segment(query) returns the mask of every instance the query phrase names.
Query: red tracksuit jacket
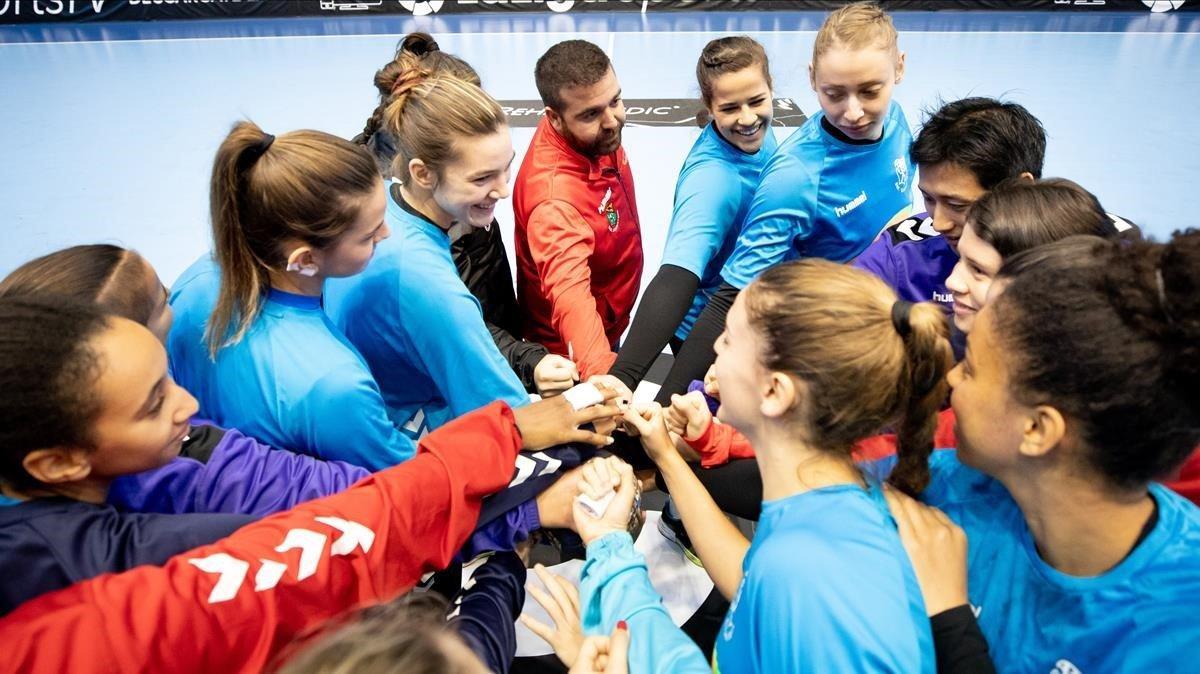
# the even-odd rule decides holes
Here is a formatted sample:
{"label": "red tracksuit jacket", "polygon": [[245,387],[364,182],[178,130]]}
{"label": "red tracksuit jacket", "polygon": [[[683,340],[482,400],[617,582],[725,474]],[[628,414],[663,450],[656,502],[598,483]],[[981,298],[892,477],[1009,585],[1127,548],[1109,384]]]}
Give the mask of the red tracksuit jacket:
{"label": "red tracksuit jacket", "polygon": [[544,117],[537,128],[514,185],[514,203],[518,301],[524,314],[524,338],[545,345],[551,352],[566,356],[572,351],[582,377],[607,372],[616,357],[613,348],[626,328],[641,284],[643,256],[632,174],[623,148],[593,161],[574,150]]}
{"label": "red tracksuit jacket", "polygon": [[367,478],[340,494],[313,501],[244,527],[225,539],[174,557],[163,566],[144,566],[119,574],[107,574],[27,602],[0,622],[0,671],[55,673],[96,672],[261,672],[294,638],[351,609],[391,600],[412,587],[424,573],[445,567],[476,525],[481,499],[508,484],[521,440],[509,407],[495,403],[451,422],[423,439],[415,459]]}

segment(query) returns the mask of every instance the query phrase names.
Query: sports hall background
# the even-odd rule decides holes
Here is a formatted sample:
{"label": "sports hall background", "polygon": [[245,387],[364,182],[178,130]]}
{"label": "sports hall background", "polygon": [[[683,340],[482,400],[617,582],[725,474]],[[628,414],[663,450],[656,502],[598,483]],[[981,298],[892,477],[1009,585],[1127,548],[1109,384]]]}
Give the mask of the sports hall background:
{"label": "sports hall background", "polygon": [[[817,108],[806,71],[816,30],[827,10],[840,2],[769,0],[472,0],[436,2],[297,0],[0,0],[0,227],[0,275],[34,256],[77,243],[109,241],[138,249],[154,264],[167,285],[209,246],[207,182],[215,149],[236,119],[250,118],[272,133],[314,127],[350,138],[358,132],[377,102],[371,76],[391,58],[399,36],[416,29],[434,33],[443,49],[463,57],[480,72],[485,89],[514,110],[513,139],[519,165],[536,120],[537,96],[531,72],[538,56],[557,41],[576,36],[591,40],[609,51],[630,109],[624,143],[632,162],[644,235],[646,283],[660,263],[676,174],[699,130],[688,120],[698,105],[693,63],[704,43],[720,34],[747,33],[764,44],[771,58],[776,95],[808,113]],[[1200,175],[1200,0],[1153,2],[1133,0],[891,1],[883,3],[893,13],[907,59],[907,76],[894,95],[915,128],[936,101],[971,95],[997,96],[1022,103],[1044,122],[1049,136],[1046,174],[1072,178],[1097,194],[1109,210],[1126,216],[1161,238],[1177,227],[1195,226],[1194,203]],[[506,237],[512,235],[511,207],[497,209]],[[776,110],[792,126],[803,120],[795,111]]]}

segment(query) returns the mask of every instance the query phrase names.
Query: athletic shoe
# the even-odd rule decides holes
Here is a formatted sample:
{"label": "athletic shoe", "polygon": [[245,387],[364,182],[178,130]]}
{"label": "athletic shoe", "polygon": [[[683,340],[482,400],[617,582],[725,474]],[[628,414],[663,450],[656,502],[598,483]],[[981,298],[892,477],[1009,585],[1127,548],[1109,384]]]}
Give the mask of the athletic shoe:
{"label": "athletic shoe", "polygon": [[705,567],[693,548],[690,539],[681,520],[670,516],[664,508],[657,526],[659,533],[665,538],[680,548],[686,558],[692,563],[701,568]]}

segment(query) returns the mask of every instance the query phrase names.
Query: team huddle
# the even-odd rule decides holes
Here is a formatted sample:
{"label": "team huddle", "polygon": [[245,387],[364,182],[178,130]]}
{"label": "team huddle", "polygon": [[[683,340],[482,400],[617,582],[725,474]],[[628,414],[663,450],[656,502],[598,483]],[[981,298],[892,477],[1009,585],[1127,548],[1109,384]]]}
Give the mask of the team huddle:
{"label": "team huddle", "polygon": [[[816,36],[808,76],[821,108],[784,141],[775,140],[769,56],[751,37],[711,40],[696,62],[702,132],[681,165],[661,266],[642,294],[643,229],[623,141],[624,109],[618,76],[603,49],[581,39],[557,43],[538,59],[533,77],[546,109],[518,171],[507,118],[474,69],[423,33],[408,34],[374,80],[381,102],[353,141],[310,129],[272,135],[247,120],[236,124],[215,155],[210,188],[212,246],[167,290],[149,260],[116,245],[80,245],[29,261],[0,281],[0,670],[27,672],[518,672],[517,624],[547,641],[562,672],[1191,672],[1200,644],[1194,606],[1200,580],[1200,231],[1185,228],[1156,243],[1073,180],[1042,177],[1046,131],[1024,106],[980,96],[941,103],[914,133],[894,95],[906,65],[892,21],[874,2],[854,3],[832,12]],[[643,526],[642,492],[668,494],[657,528],[714,583],[712,629],[681,629],[665,607],[634,540]],[[570,582],[529,561],[534,547],[583,562],[578,584]],[[652,402],[632,396],[666,346],[675,356]],[[510,196],[515,222],[515,274],[494,214]],[[551,622],[522,615],[527,590]]]}

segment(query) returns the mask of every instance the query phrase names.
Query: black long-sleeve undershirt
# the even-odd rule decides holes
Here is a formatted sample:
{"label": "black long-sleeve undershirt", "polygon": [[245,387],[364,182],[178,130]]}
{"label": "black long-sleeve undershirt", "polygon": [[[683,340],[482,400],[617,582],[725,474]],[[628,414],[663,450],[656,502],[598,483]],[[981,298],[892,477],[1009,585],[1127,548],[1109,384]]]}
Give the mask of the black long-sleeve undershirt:
{"label": "black long-sleeve undershirt", "polygon": [[649,284],[641,300],[627,338],[623,343],[609,374],[615,376],[632,389],[643,379],[646,373],[668,343],[686,315],[699,286],[700,280],[693,272],[674,265],[664,264]]}
{"label": "black long-sleeve undershirt", "polygon": [[990,656],[988,644],[978,625],[976,618],[971,607],[965,604],[936,614],[930,618],[937,664],[937,673],[942,674],[995,674],[995,668]]}
{"label": "black long-sleeve undershirt", "polygon": [[671,394],[684,394],[691,381],[702,379],[715,359],[714,345],[716,340],[724,330],[726,317],[740,290],[727,283],[723,283],[710,298],[706,307],[697,320],[688,337],[675,357],[674,364],[664,381],[656,399],[660,404],[669,405]]}

